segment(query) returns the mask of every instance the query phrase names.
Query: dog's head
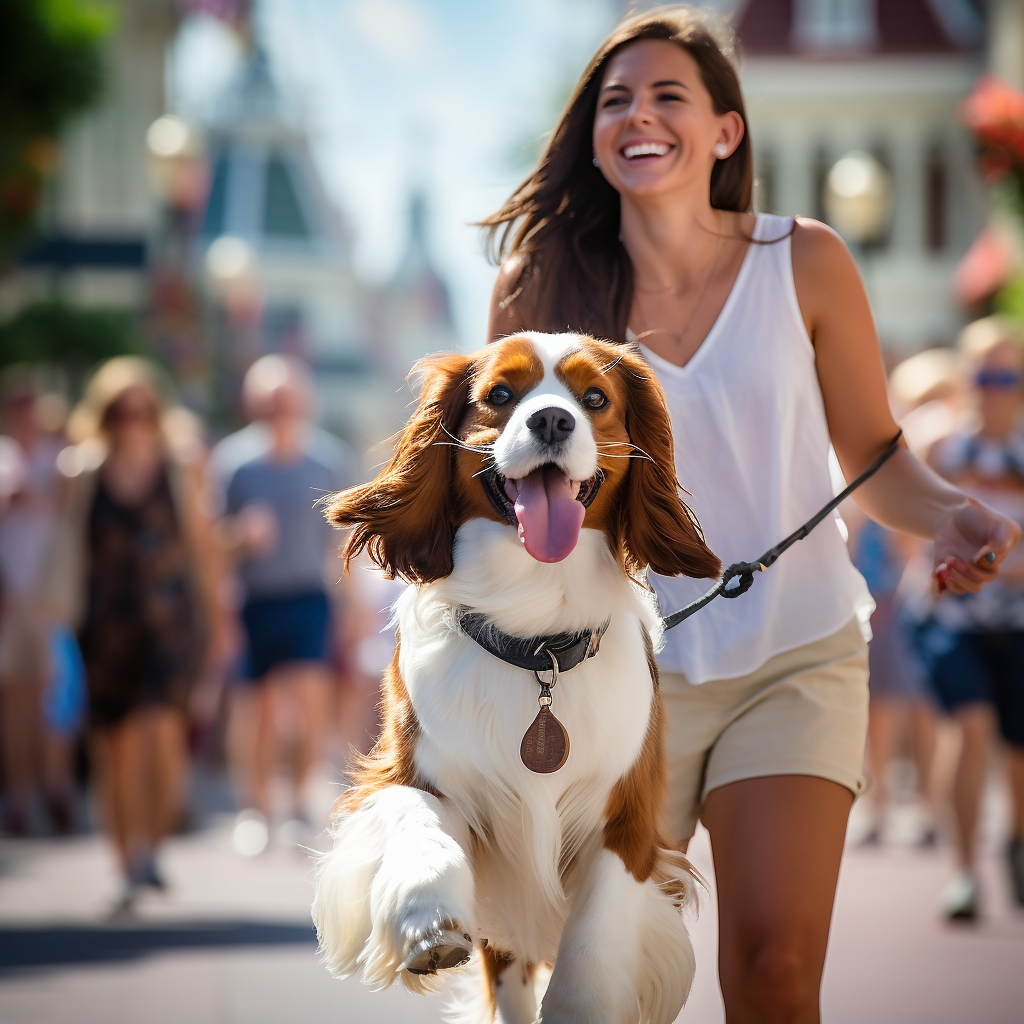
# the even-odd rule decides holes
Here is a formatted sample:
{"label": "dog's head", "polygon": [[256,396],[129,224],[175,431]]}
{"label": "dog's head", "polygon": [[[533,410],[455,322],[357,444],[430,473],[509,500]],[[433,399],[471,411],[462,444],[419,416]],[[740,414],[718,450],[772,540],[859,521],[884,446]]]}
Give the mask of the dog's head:
{"label": "dog's head", "polygon": [[660,574],[716,577],[721,563],[706,546],[693,515],[681,500],[675,472],[671,426],[661,387],[636,351],[583,336],[528,333],[509,337],[472,354],[448,354],[425,359],[416,367],[423,383],[418,408],[398,438],[395,454],[374,481],[338,494],[327,507],[327,518],[334,526],[354,528],[345,547],[346,561],[365,548],[387,574],[426,583],[452,573],[455,531],[471,518],[491,519],[516,530],[527,552],[541,562],[561,561],[576,547],[581,527],[602,530],[627,571],[637,575],[647,565]]}

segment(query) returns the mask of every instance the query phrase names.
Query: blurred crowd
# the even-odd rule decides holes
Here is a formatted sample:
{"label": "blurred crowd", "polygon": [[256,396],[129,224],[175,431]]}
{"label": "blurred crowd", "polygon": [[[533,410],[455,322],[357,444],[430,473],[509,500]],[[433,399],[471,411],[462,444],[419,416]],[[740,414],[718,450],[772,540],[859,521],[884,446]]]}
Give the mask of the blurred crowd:
{"label": "blurred crowd", "polygon": [[[979,917],[980,901],[976,864],[986,792],[994,778],[1010,794],[1005,856],[1013,900],[1024,907],[1024,552],[1018,547],[1004,562],[999,580],[979,594],[944,594],[933,573],[931,545],[883,529],[849,503],[842,511],[850,532],[851,556],[869,584],[877,606],[871,620],[868,766],[870,826],[862,841],[871,844],[886,841],[888,808],[913,790],[918,810],[916,842],[930,847],[946,836],[955,848],[957,869],[940,898],[940,912],[950,920],[970,921]],[[954,347],[922,351],[895,366],[889,376],[890,400],[910,447],[936,471],[972,496],[1024,524],[1024,336],[1014,323],[991,316],[966,326]]]}
{"label": "blurred crowd", "polygon": [[189,823],[189,764],[197,757],[228,765],[239,810],[232,837],[239,854],[258,855],[281,828],[291,844],[313,836],[307,789],[311,772],[331,747],[333,762],[344,762],[348,745],[364,748],[370,743],[377,681],[391,651],[382,631],[391,597],[385,580],[356,572],[342,585],[336,538],[324,520],[320,502],[356,479],[350,449],[312,423],[313,388],[307,367],[289,356],[269,355],[256,361],[245,376],[242,399],[249,425],[209,448],[201,420],[175,402],[170,382],[156,365],[139,357],[118,357],[96,369],[75,409],[40,388],[31,369],[13,367],[0,382],[3,428],[0,444],[0,766],[3,787],[2,826],[7,835],[64,834],[99,824],[110,837],[122,875],[115,908],[129,910],[144,887],[164,888],[158,850],[165,837]]}
{"label": "blurred crowd", "polygon": [[[262,853],[278,829],[293,843],[313,834],[307,789],[312,770],[327,757],[338,769],[351,745],[364,749],[371,743],[378,678],[393,651],[386,612],[400,585],[357,571],[342,581],[336,539],[322,518],[321,499],[358,479],[352,451],[311,422],[313,395],[308,369],[294,358],[272,354],[256,361],[245,376],[241,401],[250,425],[210,446],[201,420],[175,402],[170,383],[155,365],[138,357],[118,357],[95,370],[76,408],[41,388],[29,369],[10,369],[0,381],[0,767],[6,834],[67,834],[96,823],[109,834],[122,875],[116,907],[128,910],[143,887],[162,888],[159,844],[189,821],[189,761],[205,758],[230,769],[237,810],[231,838],[240,856]],[[941,912],[951,920],[972,920],[980,913],[976,861],[985,790],[995,777],[1010,795],[1005,854],[1013,898],[1024,907],[1024,550],[1006,559],[999,582],[976,596],[939,593],[925,544],[879,527],[850,504],[843,511],[853,556],[876,598],[870,654],[869,821],[862,843],[892,841],[891,809],[912,791],[917,809],[914,843],[952,843],[959,867],[940,897]],[[992,316],[967,326],[955,347],[922,351],[891,369],[890,398],[911,447],[949,481],[1024,524],[1024,337],[1011,323]]]}

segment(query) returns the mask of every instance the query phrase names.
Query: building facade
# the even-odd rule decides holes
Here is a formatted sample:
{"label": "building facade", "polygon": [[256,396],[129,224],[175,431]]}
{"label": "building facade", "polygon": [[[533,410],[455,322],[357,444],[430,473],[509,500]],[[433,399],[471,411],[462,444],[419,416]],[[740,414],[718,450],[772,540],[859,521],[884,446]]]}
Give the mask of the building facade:
{"label": "building facade", "polygon": [[826,219],[823,198],[827,172],[843,154],[855,150],[871,152],[890,173],[893,193],[892,224],[878,243],[854,250],[868,288],[883,345],[898,354],[952,341],[964,319],[950,290],[951,273],[985,222],[986,197],[974,169],[970,139],[957,121],[957,105],[985,67],[984,26],[975,9],[964,0],[750,0],[737,6],[732,15],[741,46],[741,71],[755,153],[759,208],[774,212]]}

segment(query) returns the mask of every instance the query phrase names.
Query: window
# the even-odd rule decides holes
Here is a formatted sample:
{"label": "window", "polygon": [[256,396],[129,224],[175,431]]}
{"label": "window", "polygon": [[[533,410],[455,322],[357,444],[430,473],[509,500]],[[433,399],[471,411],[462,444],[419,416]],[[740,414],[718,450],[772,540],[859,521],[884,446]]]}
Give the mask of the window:
{"label": "window", "polygon": [[938,143],[929,148],[925,158],[924,174],[925,230],[925,243],[928,250],[935,253],[943,251],[947,244],[948,227],[947,214],[948,172],[948,161],[945,149]]}
{"label": "window", "polygon": [[823,147],[819,146],[815,152],[812,174],[812,185],[813,191],[811,216],[820,221],[827,222],[825,210],[825,190],[826,182],[832,163],[827,150]]}
{"label": "window", "polygon": [[282,158],[278,156],[272,156],[267,161],[266,170],[263,218],[263,233],[269,237],[288,238],[306,238],[309,233],[289,169]]}
{"label": "window", "polygon": [[213,176],[202,227],[202,234],[207,237],[215,237],[225,233],[225,225],[229,168],[228,160],[226,154],[220,154],[215,161]]}
{"label": "window", "polygon": [[859,50],[872,49],[877,39],[876,0],[794,0],[793,43],[797,48],[811,50]]}
{"label": "window", "polygon": [[755,185],[756,195],[756,208],[759,212],[772,213],[777,213],[777,203],[776,164],[773,150],[766,149],[761,152],[756,163],[757,172]]}

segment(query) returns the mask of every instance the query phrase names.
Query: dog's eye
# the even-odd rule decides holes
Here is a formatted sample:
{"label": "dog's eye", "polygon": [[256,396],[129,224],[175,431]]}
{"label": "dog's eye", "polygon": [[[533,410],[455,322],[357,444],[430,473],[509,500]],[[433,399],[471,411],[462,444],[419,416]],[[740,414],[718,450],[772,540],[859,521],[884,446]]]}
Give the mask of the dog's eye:
{"label": "dog's eye", "polygon": [[513,397],[513,392],[509,387],[503,384],[499,384],[492,388],[486,397],[486,401],[490,404],[500,406],[508,403]]}
{"label": "dog's eye", "polygon": [[604,408],[610,402],[605,394],[600,388],[592,387],[587,390],[582,397],[582,404],[588,409],[594,411]]}

